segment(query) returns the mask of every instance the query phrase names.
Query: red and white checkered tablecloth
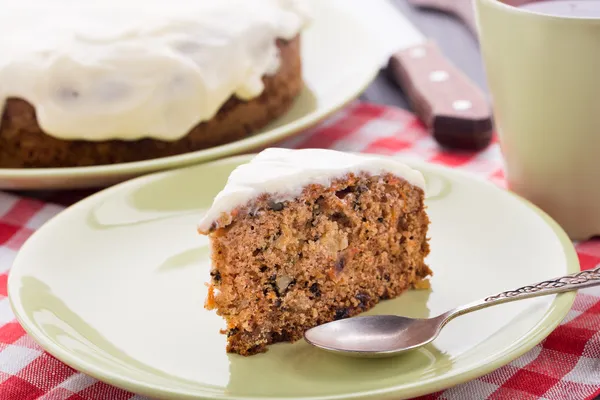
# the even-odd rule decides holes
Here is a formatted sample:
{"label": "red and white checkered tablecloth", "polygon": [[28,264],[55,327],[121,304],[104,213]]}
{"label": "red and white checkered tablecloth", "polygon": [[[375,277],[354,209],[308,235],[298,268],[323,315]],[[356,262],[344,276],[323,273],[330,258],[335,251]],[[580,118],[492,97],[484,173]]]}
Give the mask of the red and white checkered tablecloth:
{"label": "red and white checkered tablecloth", "polygon": [[[23,330],[15,320],[7,298],[7,275],[17,251],[29,235],[64,206],[81,197],[82,193],[56,193],[46,195],[43,201],[0,192],[0,399],[15,400],[45,399],[50,400],[109,400],[142,399],[141,397],[107,385],[70,368],[43,351]],[[574,306],[560,326],[541,343],[523,356],[491,373],[469,382],[422,398],[427,399],[477,400],[484,399],[520,399],[577,400],[592,399],[600,394],[600,287],[578,291]],[[443,152],[427,133],[421,123],[411,114],[399,109],[360,103],[353,103],[318,126],[280,145],[291,147],[324,147],[340,150],[402,155],[470,171],[487,177],[499,185],[504,185],[501,155],[496,141],[485,151],[478,153]],[[576,243],[582,269],[589,269],[600,264],[600,240]]]}

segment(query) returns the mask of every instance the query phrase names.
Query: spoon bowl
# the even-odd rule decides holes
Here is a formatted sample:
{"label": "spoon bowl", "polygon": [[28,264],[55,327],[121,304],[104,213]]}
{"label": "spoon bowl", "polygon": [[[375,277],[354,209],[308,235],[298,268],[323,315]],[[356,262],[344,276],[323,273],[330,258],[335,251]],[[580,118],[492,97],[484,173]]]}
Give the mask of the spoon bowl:
{"label": "spoon bowl", "polygon": [[392,356],[424,345],[434,340],[440,332],[443,316],[431,319],[416,319],[392,315],[376,315],[374,316],[361,316],[327,323],[311,329],[305,333],[306,341],[317,347],[330,352],[343,352],[355,357],[383,357]]}

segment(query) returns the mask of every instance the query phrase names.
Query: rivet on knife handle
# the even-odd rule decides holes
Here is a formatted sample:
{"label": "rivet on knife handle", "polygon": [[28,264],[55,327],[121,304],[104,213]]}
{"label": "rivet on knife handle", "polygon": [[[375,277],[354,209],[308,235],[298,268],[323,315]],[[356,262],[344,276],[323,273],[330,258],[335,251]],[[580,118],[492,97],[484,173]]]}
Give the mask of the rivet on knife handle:
{"label": "rivet on knife handle", "polygon": [[492,137],[492,113],[487,99],[482,90],[447,60],[434,43],[429,41],[395,53],[390,59],[388,68],[393,78],[405,92],[415,112],[430,130],[438,143],[448,148],[468,150],[479,150],[488,146]]}

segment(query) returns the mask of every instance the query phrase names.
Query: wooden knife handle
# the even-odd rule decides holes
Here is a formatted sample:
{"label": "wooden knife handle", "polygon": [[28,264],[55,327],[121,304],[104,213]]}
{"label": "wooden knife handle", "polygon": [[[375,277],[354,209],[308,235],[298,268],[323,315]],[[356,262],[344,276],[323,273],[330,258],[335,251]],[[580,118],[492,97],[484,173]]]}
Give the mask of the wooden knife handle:
{"label": "wooden knife handle", "polygon": [[446,59],[437,46],[431,40],[400,51],[391,56],[388,67],[391,76],[405,92],[414,111],[432,133],[437,142],[448,148],[468,150],[479,150],[488,146],[492,138],[493,119],[490,105],[483,91]]}
{"label": "wooden knife handle", "polygon": [[475,14],[473,2],[472,0],[408,0],[408,2],[417,7],[433,9],[454,15],[462,20],[473,33],[477,36],[477,30]]}

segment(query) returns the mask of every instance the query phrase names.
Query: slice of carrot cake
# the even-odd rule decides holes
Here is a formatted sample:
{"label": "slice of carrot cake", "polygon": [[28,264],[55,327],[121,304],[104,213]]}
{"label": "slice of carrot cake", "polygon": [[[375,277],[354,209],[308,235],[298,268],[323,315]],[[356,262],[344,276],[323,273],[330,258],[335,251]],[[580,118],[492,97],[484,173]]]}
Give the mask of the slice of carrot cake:
{"label": "slice of carrot cake", "polygon": [[199,223],[198,231],[210,237],[212,257],[211,281],[206,306],[225,318],[227,325],[227,352],[250,355],[265,351],[267,345],[277,342],[298,340],[311,327],[334,320],[353,316],[371,308],[380,301],[398,296],[408,288],[418,286],[431,272],[424,260],[429,252],[427,233],[429,221],[424,204],[424,179],[420,172],[389,158],[353,154],[321,149],[294,150],[269,148],[232,172],[224,189],[217,195],[211,208]]}

